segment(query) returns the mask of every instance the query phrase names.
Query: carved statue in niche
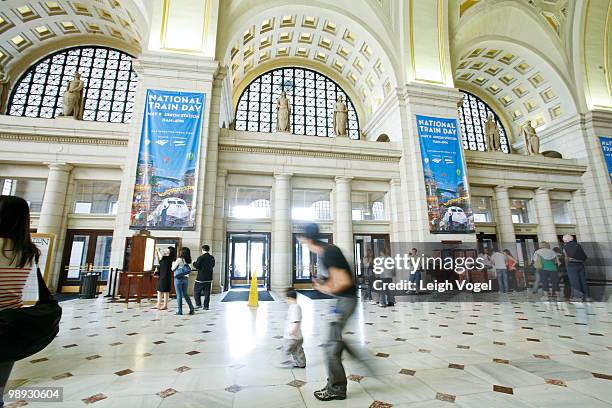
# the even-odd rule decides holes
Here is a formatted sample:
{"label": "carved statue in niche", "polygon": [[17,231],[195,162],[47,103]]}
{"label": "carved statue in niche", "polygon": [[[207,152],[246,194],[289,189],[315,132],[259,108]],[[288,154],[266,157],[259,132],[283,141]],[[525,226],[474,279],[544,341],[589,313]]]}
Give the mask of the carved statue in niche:
{"label": "carved statue in niche", "polygon": [[279,132],[290,132],[290,107],[288,99],[284,90],[281,95],[277,100],[277,125],[276,130]]}
{"label": "carved statue in niche", "polygon": [[336,103],[334,109],[333,121],[334,131],[337,137],[342,136],[347,138],[348,116],[348,109],[346,104],[344,103],[342,95],[339,95]]}
{"label": "carved statue in niche", "polygon": [[9,80],[9,76],[3,71],[0,66],[0,114],[4,113],[5,106],[7,105],[8,100]]}
{"label": "carved statue in niche", "polygon": [[83,96],[84,92],[84,83],[80,77],[80,73],[77,71],[74,77],[71,81],[68,81],[66,89],[63,96],[63,107],[61,116],[65,116],[66,117],[71,116],[78,120],[83,120],[84,100]]}
{"label": "carved statue in niche", "polygon": [[487,151],[497,151],[501,149],[501,143],[499,129],[493,116],[493,114],[489,113],[485,126],[486,145]]}
{"label": "carved statue in niche", "polygon": [[525,145],[526,155],[535,156],[540,154],[540,142],[535,129],[530,121],[527,121],[522,127],[520,133],[524,139]]}

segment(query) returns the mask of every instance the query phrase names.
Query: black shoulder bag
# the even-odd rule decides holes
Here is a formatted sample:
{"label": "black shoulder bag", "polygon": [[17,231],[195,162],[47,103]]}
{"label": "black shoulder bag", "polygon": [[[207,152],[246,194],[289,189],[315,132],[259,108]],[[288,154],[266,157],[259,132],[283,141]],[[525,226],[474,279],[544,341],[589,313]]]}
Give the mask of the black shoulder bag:
{"label": "black shoulder bag", "polygon": [[62,312],[61,308],[51,294],[42,276],[40,269],[36,263],[39,299],[34,306],[15,309],[7,309],[0,311],[0,362],[10,362],[17,361],[30,356],[42,350],[51,343],[58,333]]}

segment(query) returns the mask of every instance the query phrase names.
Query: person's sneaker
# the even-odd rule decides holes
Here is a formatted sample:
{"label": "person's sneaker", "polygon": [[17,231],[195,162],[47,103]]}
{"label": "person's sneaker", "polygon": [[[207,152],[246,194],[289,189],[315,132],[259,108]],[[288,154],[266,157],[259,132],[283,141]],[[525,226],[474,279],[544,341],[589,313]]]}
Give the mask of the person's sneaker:
{"label": "person's sneaker", "polygon": [[568,301],[573,302],[580,302],[583,300],[575,297],[573,297]]}
{"label": "person's sneaker", "polygon": [[376,301],[372,300],[370,300],[369,303],[373,305],[376,305],[378,303]]}
{"label": "person's sneaker", "polygon": [[209,310],[209,307],[203,307],[203,310]]}
{"label": "person's sneaker", "polygon": [[195,310],[191,309],[193,310],[190,310],[189,315],[194,315],[195,314]]}
{"label": "person's sneaker", "polygon": [[327,387],[322,389],[314,392],[314,397],[321,401],[343,400],[347,399],[346,398],[346,396],[338,395],[332,393],[327,390]]}

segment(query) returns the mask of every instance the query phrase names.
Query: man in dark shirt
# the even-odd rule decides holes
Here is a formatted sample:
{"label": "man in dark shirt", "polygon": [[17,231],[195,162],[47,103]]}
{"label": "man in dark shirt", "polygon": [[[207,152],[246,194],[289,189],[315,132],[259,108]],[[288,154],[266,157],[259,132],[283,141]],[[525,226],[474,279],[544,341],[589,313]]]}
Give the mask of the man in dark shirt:
{"label": "man in dark shirt", "polygon": [[352,314],[356,306],[356,287],[350,265],[338,247],[321,241],[318,226],[314,224],[310,224],[305,227],[304,233],[300,238],[301,242],[307,245],[310,250],[319,256],[324,267],[329,274],[324,280],[319,277],[313,278],[313,288],[321,292],[334,296],[337,300],[329,330],[329,337],[326,352],[328,374],[327,385],[322,389],[314,392],[315,397],[321,401],[342,400],[346,399],[347,382],[346,375],[341,358],[342,352],[346,346],[342,338],[342,333],[347,321]]}
{"label": "man in dark shirt", "polygon": [[192,264],[198,271],[194,286],[194,297],[197,308],[201,307],[201,297],[203,291],[204,293],[204,303],[203,310],[208,310],[209,308],[211,289],[213,278],[213,269],[215,265],[215,258],[209,253],[211,248],[207,245],[202,245],[202,255]]}

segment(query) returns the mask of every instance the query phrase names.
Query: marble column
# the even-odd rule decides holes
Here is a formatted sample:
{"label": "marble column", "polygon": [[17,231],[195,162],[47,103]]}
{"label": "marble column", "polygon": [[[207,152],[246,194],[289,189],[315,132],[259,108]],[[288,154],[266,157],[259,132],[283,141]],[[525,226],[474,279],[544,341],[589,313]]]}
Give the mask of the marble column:
{"label": "marble column", "polygon": [[592,242],[593,240],[592,232],[590,223],[592,223],[587,213],[586,198],[586,189],[580,189],[572,192],[572,207],[574,211],[574,221],[577,231],[577,239],[581,242]]}
{"label": "marble column", "polygon": [[49,282],[52,289],[56,289],[59,278],[60,258],[59,250],[63,245],[59,244],[63,243],[62,226],[66,204],[65,200],[68,190],[70,174],[73,166],[65,163],[49,163],[49,170],[37,231],[39,233],[53,234],[55,238],[53,258],[50,264],[52,266],[49,277]]}
{"label": "marble column", "polygon": [[336,184],[335,191],[335,219],[336,229],[334,239],[335,244],[343,251],[348,260],[353,260],[353,236],[352,213],[351,184],[352,177],[339,176],[334,179]]}
{"label": "marble column", "polygon": [[227,171],[222,169],[217,171],[216,191],[214,217],[214,224],[212,244],[212,253],[216,261],[216,265],[214,269],[212,293],[219,293],[221,288],[222,281],[224,277],[225,259],[224,261],[225,251],[226,221],[225,214],[225,194]]}
{"label": "marble column", "polygon": [[498,237],[501,243],[505,245],[516,242],[515,241],[514,225],[513,225],[508,188],[504,186],[495,186],[495,195],[497,211],[496,221]]}
{"label": "marble column", "polygon": [[391,179],[389,182],[389,189],[388,198],[390,222],[391,230],[391,234],[390,238],[392,242],[405,242],[405,231],[403,222],[403,212],[401,208],[402,204],[401,197],[401,183],[400,179]]}
{"label": "marble column", "polygon": [[538,217],[538,221],[539,239],[542,241],[547,241],[554,247],[558,240],[550,201],[549,192],[550,189],[546,188],[538,188],[535,192],[535,204]]}
{"label": "marble column", "polygon": [[270,273],[271,283],[272,290],[283,290],[287,288],[291,285],[291,223],[291,180],[292,174],[288,173],[275,173],[274,196],[272,206],[272,211],[273,215],[272,224],[272,269]]}

